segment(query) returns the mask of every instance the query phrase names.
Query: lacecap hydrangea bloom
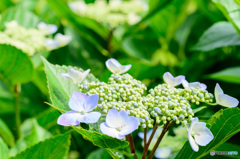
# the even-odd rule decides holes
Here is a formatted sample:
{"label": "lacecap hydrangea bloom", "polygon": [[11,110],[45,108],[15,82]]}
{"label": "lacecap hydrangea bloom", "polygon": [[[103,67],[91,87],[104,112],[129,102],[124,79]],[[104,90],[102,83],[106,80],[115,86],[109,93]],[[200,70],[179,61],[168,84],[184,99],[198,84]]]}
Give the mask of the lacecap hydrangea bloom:
{"label": "lacecap hydrangea bloom", "polygon": [[[100,116],[100,112],[103,117],[106,116],[105,122],[101,123],[100,128],[102,133],[122,140],[125,136],[130,134],[139,127],[144,129],[151,128],[157,129],[158,125],[164,126],[156,133],[158,137],[164,130],[168,130],[172,124],[181,124],[183,129],[188,129],[188,133],[186,132],[183,134],[188,135],[189,141],[194,151],[198,151],[198,145],[202,146],[206,146],[214,137],[210,130],[206,127],[206,123],[197,121],[191,105],[198,105],[201,103],[205,103],[211,105],[216,105],[213,101],[214,96],[207,91],[207,87],[205,84],[198,82],[189,83],[182,75],[175,77],[169,72],[164,73],[163,78],[165,83],[157,85],[156,87],[147,91],[147,87],[140,81],[135,79],[126,72],[131,68],[131,65],[121,65],[116,59],[109,59],[106,63],[107,68],[113,73],[109,78],[107,82],[88,82],[84,79],[89,75],[89,70],[82,72],[72,69],[61,75],[77,85],[79,89],[78,96],[74,95],[74,100],[70,99],[72,102],[69,101],[69,105],[72,111],[63,114],[59,119],[59,124],[66,125],[76,124],[87,121],[96,122]],[[223,93],[218,83],[215,90],[215,93],[217,104],[230,107],[234,107],[238,105],[238,100]],[[170,146],[172,151],[167,145],[162,145],[159,147],[157,156],[167,156],[172,152],[176,152],[182,143],[176,144],[175,139],[178,136],[180,136],[187,140],[187,136],[175,135],[176,137],[169,136],[164,132],[167,136],[163,137],[163,144],[165,138],[169,138],[167,143],[173,141],[171,145],[175,145],[177,146]],[[93,103],[86,99],[98,96],[98,101]],[[156,147],[150,144],[147,149],[156,151]],[[91,121],[91,111],[98,113]],[[169,151],[165,154],[160,154],[164,149]],[[156,144],[158,139],[154,137],[152,141]],[[90,109],[86,107],[90,104]],[[147,140],[148,140],[150,132],[147,136]],[[182,83],[183,88],[179,87]],[[85,105],[85,100],[88,101]],[[73,105],[72,103],[79,103]]]}
{"label": "lacecap hydrangea bloom", "polygon": [[50,51],[56,49],[57,49],[66,45],[71,41],[71,37],[67,35],[63,35],[59,33],[53,38],[52,39],[52,34],[56,32],[58,28],[57,27],[56,25],[51,24],[47,24],[43,22],[40,22],[37,27],[38,28],[28,28],[28,29],[20,25],[19,25],[17,21],[13,21],[5,23],[5,29],[1,32],[0,33],[0,44],[6,44],[11,45],[17,48],[22,50],[22,51],[32,57],[35,53],[45,51]]}

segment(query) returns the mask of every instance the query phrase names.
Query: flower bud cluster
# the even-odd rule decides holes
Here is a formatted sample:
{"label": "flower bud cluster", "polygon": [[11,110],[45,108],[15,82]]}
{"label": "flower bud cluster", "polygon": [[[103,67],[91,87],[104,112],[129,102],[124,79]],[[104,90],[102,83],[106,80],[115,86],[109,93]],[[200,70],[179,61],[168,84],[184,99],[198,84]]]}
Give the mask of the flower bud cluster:
{"label": "flower bud cluster", "polygon": [[166,84],[160,84],[153,89],[149,90],[149,94],[143,99],[143,104],[147,106],[148,107],[148,111],[155,119],[157,123],[163,122],[163,124],[165,124],[169,121],[175,120],[176,124],[180,124],[181,123],[184,127],[188,122],[189,124],[190,120],[194,115],[194,114],[191,108],[189,101],[181,95],[181,89],[176,89],[178,88],[171,87]]}
{"label": "flower bud cluster", "polygon": [[185,98],[192,103],[196,103],[194,104],[198,105],[201,103],[199,102],[209,103],[213,102],[213,100],[214,96],[206,90],[204,90],[200,88],[187,88],[182,90],[183,96]]}
{"label": "flower bud cluster", "polygon": [[98,94],[99,96],[99,101],[97,107],[98,110],[106,114],[107,113],[109,109],[124,110],[132,116],[134,116],[138,118],[140,123],[142,127],[153,127],[153,124],[154,120],[150,118],[150,115],[145,105],[143,105],[143,99],[142,97],[147,89],[146,86],[128,74],[119,75],[117,74],[112,74],[107,83],[102,82],[98,82],[84,83],[80,85],[79,84],[80,90],[80,92],[86,93],[87,95]]}
{"label": "flower bud cluster", "polygon": [[101,23],[106,24],[113,28],[114,28],[120,25],[129,24],[131,25],[137,23],[140,19],[140,18],[139,14],[147,10],[147,5],[140,1],[122,1],[110,0],[109,4],[105,1],[96,1],[95,3],[85,4],[84,2],[80,1],[69,2],[69,5],[72,10],[77,14],[81,16],[87,17],[95,20]]}

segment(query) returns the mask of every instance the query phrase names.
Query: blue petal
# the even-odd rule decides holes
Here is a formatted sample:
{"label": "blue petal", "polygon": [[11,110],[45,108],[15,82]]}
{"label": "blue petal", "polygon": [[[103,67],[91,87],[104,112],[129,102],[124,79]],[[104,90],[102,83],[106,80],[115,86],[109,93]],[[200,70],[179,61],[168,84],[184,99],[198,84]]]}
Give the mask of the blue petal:
{"label": "blue petal", "polygon": [[129,116],[128,121],[125,126],[121,128],[120,135],[127,135],[131,133],[138,128],[139,124],[139,122],[137,118],[132,116]]}
{"label": "blue petal", "polygon": [[101,115],[101,113],[97,112],[89,112],[91,113],[87,113],[83,115],[81,115],[78,119],[78,121],[82,123],[96,123],[99,119]]}
{"label": "blue petal", "polygon": [[61,114],[57,121],[58,124],[61,125],[65,126],[78,125],[79,123],[78,118],[80,117],[80,113],[76,113],[78,112],[71,110],[73,111],[69,111],[65,113]]}
{"label": "blue petal", "polygon": [[82,93],[76,91],[75,93],[74,91],[69,101],[69,107],[73,110],[78,111],[80,112],[85,110],[84,108],[84,104],[85,102],[88,98],[88,96]]}
{"label": "blue petal", "polygon": [[92,95],[89,97],[87,99],[84,105],[85,112],[88,112],[93,110],[97,105],[99,96],[96,94],[97,95]]}
{"label": "blue petal", "polygon": [[119,128],[125,126],[128,120],[128,114],[123,110],[122,109],[119,113],[118,111],[114,109],[110,109],[108,112],[108,113],[106,117],[106,122],[109,127],[115,128]]}

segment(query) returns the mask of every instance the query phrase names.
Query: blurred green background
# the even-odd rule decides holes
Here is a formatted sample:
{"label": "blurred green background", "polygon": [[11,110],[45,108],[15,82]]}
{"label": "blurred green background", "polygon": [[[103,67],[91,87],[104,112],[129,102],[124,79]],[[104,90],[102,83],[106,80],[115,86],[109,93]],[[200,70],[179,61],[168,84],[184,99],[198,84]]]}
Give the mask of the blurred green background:
{"label": "blurred green background", "polygon": [[[115,58],[122,64],[132,64],[132,68],[127,72],[135,78],[142,81],[149,89],[163,82],[162,76],[164,72],[170,71],[174,76],[181,75],[185,75],[189,82],[199,81],[206,84],[209,92],[213,92],[216,82],[220,83],[223,89],[228,94],[240,100],[240,4],[238,0],[149,0],[144,1],[148,4],[148,10],[142,15],[142,20],[133,25],[121,25],[113,29],[106,25],[89,18],[77,15],[71,11],[67,4],[67,1],[61,0],[1,0],[0,5],[0,31],[3,31],[3,24],[9,21],[16,20],[22,25],[26,27],[36,27],[37,23],[41,21],[50,24],[54,24],[58,26],[58,32],[72,36],[72,40],[68,46],[52,51],[47,55],[40,53],[34,57],[40,60],[39,55],[45,56],[50,63],[61,65],[70,65],[80,67],[85,70],[90,68],[92,73],[102,81],[107,81],[111,73],[105,68],[105,61],[110,58]],[[45,102],[50,103],[47,87],[46,76],[43,69],[43,63],[39,66],[34,68],[33,74],[27,82],[22,83],[21,88],[20,100],[21,104],[21,120],[26,126],[22,126],[22,131],[32,131],[31,122],[34,125],[35,120],[29,121],[30,118],[36,119],[39,125],[44,128],[52,134],[58,134],[65,131],[63,127],[56,125],[56,120],[59,115],[57,111],[51,109]],[[6,124],[10,129],[13,135],[16,136],[14,97],[6,83],[0,77],[0,121]],[[86,158],[92,150],[97,149],[91,143],[85,140],[78,134],[73,133],[71,144],[70,158]],[[207,120],[221,107],[209,107],[197,115],[202,120]],[[135,133],[136,145],[137,149],[142,150],[140,137],[139,139]],[[239,136],[234,136],[228,141],[235,144],[239,144]],[[94,0],[85,0],[86,3],[94,3]],[[100,149],[98,153],[104,153]],[[10,137],[13,141],[15,137]],[[2,129],[0,133],[4,134]]]}

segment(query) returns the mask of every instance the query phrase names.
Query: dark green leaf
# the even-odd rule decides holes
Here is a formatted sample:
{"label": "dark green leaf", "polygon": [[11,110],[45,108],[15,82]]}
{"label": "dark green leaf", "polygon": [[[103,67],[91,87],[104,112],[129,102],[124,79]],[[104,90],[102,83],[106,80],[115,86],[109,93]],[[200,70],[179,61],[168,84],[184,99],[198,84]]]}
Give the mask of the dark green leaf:
{"label": "dark green leaf", "polygon": [[14,145],[15,141],[14,137],[12,133],[8,127],[2,119],[0,119],[0,129],[1,127],[0,132],[0,137],[11,147]]}
{"label": "dark green leaf", "polygon": [[212,74],[208,75],[209,78],[222,81],[231,83],[240,84],[240,67],[230,67],[232,68],[228,68]]}
{"label": "dark green leaf", "polygon": [[201,158],[206,155],[212,150],[214,150],[219,146],[225,142],[232,136],[240,131],[240,109],[238,108],[227,108],[229,109],[221,110],[212,116],[207,122],[207,126],[213,134],[214,138],[208,145],[204,146],[200,146],[200,147],[198,152],[193,151],[189,143],[189,141],[187,141],[182,149],[181,149],[176,158],[178,159],[187,158],[192,158],[197,159]]}
{"label": "dark green leaf", "polygon": [[63,159],[66,155],[69,150],[70,142],[70,134],[68,133],[61,135],[48,139],[33,146],[20,153],[13,157],[10,158],[13,159],[26,159],[30,158],[39,159]]}
{"label": "dark green leaf", "polygon": [[101,148],[98,149],[92,152],[88,155],[86,159],[111,159],[111,157],[105,149]]}
{"label": "dark green leaf", "polygon": [[236,31],[230,22],[219,22],[217,23],[216,23],[212,26],[206,31],[204,33],[200,38],[198,42],[192,49],[192,50],[205,51],[209,51],[218,48],[228,46],[240,45],[240,38]]}
{"label": "dark green leaf", "polygon": [[207,106],[203,106],[199,107],[195,109],[193,109],[193,113],[196,113],[202,110],[203,109],[207,108]]}

